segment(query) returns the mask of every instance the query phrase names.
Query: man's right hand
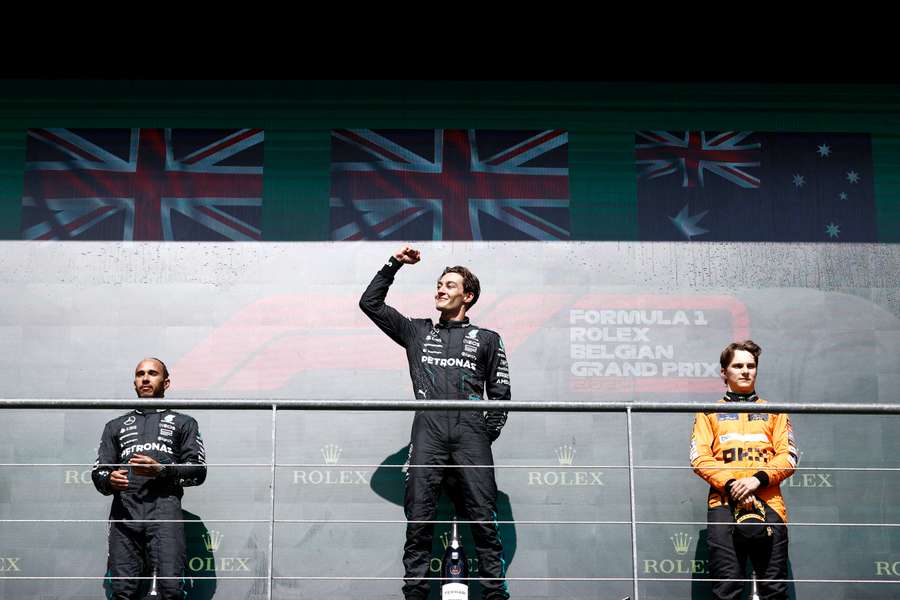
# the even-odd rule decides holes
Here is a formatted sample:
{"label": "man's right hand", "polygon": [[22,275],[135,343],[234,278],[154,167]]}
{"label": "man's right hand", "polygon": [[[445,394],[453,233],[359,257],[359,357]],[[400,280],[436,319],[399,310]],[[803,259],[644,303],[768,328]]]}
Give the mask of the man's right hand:
{"label": "man's right hand", "polygon": [[405,245],[393,254],[394,259],[406,264],[414,264],[420,261],[421,256],[419,251],[408,245]]}
{"label": "man's right hand", "polygon": [[739,504],[743,508],[748,510],[753,508],[755,501],[755,497],[752,493],[744,498]]}
{"label": "man's right hand", "polygon": [[110,473],[109,480],[109,487],[116,491],[126,491],[128,488],[128,483],[127,470],[115,470]]}
{"label": "man's right hand", "polygon": [[732,484],[730,492],[732,497],[735,500],[740,503],[744,503],[747,497],[751,497],[760,486],[760,481],[755,477],[752,476],[739,479]]}

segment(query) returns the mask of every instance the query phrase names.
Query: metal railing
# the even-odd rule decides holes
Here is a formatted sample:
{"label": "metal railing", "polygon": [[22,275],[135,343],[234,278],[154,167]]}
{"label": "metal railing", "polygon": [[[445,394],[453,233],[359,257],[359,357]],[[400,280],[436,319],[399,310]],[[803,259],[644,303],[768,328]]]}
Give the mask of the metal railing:
{"label": "metal railing", "polygon": [[[644,521],[636,519],[635,473],[639,470],[691,469],[690,465],[634,465],[633,413],[693,413],[697,412],[798,413],[855,415],[900,415],[900,404],[878,404],[818,403],[796,404],[772,402],[762,406],[754,403],[616,402],[417,400],[301,400],[279,399],[47,399],[0,399],[0,409],[110,409],[159,408],[272,411],[271,460],[267,463],[234,463],[208,464],[209,467],[256,467],[270,469],[269,519],[209,519],[204,522],[239,523],[267,523],[269,527],[267,576],[191,577],[198,580],[211,579],[267,580],[267,597],[271,600],[274,580],[346,581],[400,581],[402,577],[335,576],[277,576],[273,574],[275,526],[280,523],[307,524],[335,523],[350,524],[406,524],[406,520],[341,519],[275,519],[275,487],[277,467],[334,467],[324,463],[277,463],[277,419],[279,410],[332,411],[490,410],[495,409],[520,412],[609,412],[624,413],[626,419],[627,465],[579,465],[578,468],[626,469],[628,473],[630,519],[599,521],[493,521],[498,524],[533,525],[583,524],[598,525],[630,525],[632,577],[507,577],[508,581],[632,582],[634,600],[640,600],[639,583],[643,581],[719,581],[711,578],[692,579],[640,577],[638,571],[637,525],[710,525],[705,521]],[[900,580],[854,579],[786,579],[790,583],[837,583],[900,584]],[[791,522],[789,526],[900,527],[900,523],[853,523]],[[109,579],[101,576],[0,576],[0,580],[62,580]],[[108,519],[0,519],[0,523],[112,522]],[[85,463],[0,463],[0,467],[28,467],[93,466]],[[898,472],[900,467],[827,467],[831,471]],[[447,465],[469,468],[517,469],[526,468],[544,468],[548,465]],[[426,468],[430,465],[350,464],[343,467]],[[820,467],[796,467],[796,470],[820,471]],[[577,468],[572,465],[554,465],[555,469]],[[452,521],[432,520],[433,524],[448,524]],[[194,520],[172,520],[189,524]],[[462,524],[479,522],[460,520]],[[438,580],[436,576],[424,580]]]}

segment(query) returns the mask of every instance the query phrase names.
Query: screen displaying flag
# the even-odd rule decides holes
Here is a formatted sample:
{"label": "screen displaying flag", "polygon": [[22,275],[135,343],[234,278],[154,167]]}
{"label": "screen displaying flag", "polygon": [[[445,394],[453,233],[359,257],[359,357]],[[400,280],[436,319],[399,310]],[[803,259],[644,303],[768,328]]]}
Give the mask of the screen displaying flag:
{"label": "screen displaying flag", "polygon": [[568,133],[561,130],[529,131],[465,130],[358,130],[332,130],[331,141],[331,231],[333,240],[565,240],[570,239],[568,161]]}
{"label": "screen displaying flag", "polygon": [[24,195],[22,203],[22,238],[37,240],[141,240],[202,241],[261,240],[263,152],[264,131],[257,129],[221,130],[167,129],[29,129],[27,135]]}
{"label": "screen displaying flag", "polygon": [[877,238],[871,143],[869,134],[676,131],[639,131],[634,138],[638,181],[639,240],[654,240],[854,242],[874,242]]}

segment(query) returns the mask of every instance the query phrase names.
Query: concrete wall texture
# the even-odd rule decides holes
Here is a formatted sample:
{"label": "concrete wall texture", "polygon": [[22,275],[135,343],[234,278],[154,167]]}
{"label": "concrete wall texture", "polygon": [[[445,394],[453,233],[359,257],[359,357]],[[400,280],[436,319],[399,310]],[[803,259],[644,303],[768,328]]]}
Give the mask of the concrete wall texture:
{"label": "concrete wall texture", "polygon": [[[466,264],[482,279],[483,296],[470,315],[474,323],[501,332],[509,355],[514,400],[713,401],[721,395],[717,354],[729,341],[750,337],[762,346],[758,392],[774,402],[900,402],[900,249],[895,245],[855,245],[597,242],[569,243],[422,243],[423,261],[401,270],[387,300],[406,315],[433,316],[433,283],[445,265]],[[404,353],[357,310],[359,294],[395,246],[381,243],[79,244],[0,242],[0,396],[7,398],[130,398],[132,368],[145,355],[164,357],[172,373],[172,406],[181,398],[412,398]],[[185,493],[184,507],[190,516],[188,575],[195,578],[191,598],[257,599],[266,597],[266,581],[228,577],[264,577],[271,559],[275,576],[395,577],[376,581],[276,580],[273,598],[398,598],[404,533],[401,472],[412,414],[404,412],[283,412],[277,424],[276,518],[306,522],[277,524],[273,556],[269,556],[271,421],[270,411],[190,410],[201,424],[211,465],[208,481]],[[502,527],[511,577],[632,577],[625,417],[616,413],[513,413],[494,448],[500,497]],[[840,525],[791,527],[791,574],[796,579],[866,579],[885,583],[853,584],[795,583],[796,598],[896,598],[900,576],[900,531],[895,527],[851,527],[854,523],[900,523],[900,477],[868,467],[900,468],[899,418],[797,414],[793,420],[804,468],[783,485],[792,522]],[[4,410],[0,429],[0,598],[82,599],[100,597],[102,580],[12,580],[5,577],[100,577],[105,573],[106,543],[104,522],[14,522],[35,519],[103,520],[110,501],[95,492],[88,476],[102,426],[116,410]],[[687,468],[691,415],[635,414],[636,520],[671,523],[637,525],[638,576],[641,598],[706,598],[705,484]],[[632,593],[631,581],[512,581],[514,598],[620,598]],[[543,521],[604,521],[600,524],[534,524]],[[346,520],[389,521],[361,525]],[[54,464],[27,468],[13,463]]]}

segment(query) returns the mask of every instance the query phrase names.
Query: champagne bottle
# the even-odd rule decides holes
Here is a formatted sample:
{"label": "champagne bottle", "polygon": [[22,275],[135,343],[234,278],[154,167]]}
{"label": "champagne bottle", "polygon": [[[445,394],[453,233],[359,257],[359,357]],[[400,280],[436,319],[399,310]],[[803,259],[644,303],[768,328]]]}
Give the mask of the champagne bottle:
{"label": "champagne bottle", "polygon": [[454,516],[450,539],[444,554],[442,566],[442,589],[441,596],[442,600],[468,600],[468,564],[458,531],[458,524]]}

